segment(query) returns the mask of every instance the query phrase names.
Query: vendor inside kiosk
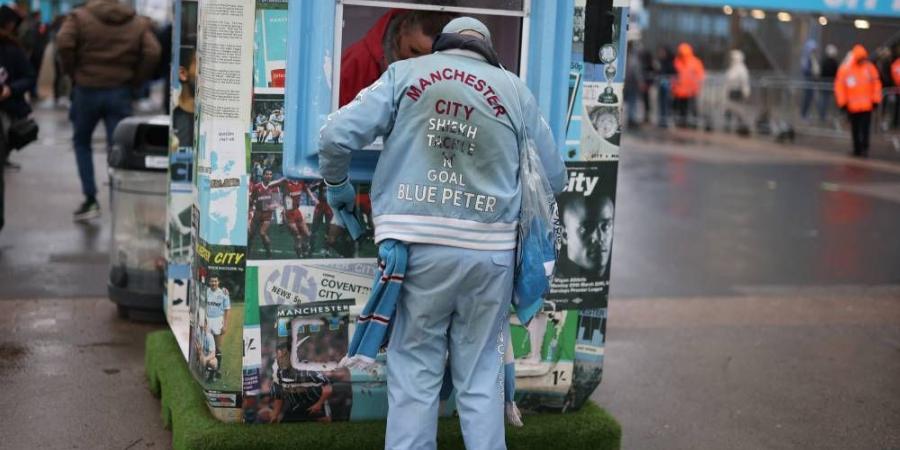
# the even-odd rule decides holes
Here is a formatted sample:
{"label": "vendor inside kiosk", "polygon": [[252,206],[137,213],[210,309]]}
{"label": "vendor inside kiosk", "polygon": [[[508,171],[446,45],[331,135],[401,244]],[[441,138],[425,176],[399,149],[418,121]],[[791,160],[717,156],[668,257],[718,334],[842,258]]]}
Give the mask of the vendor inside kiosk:
{"label": "vendor inside kiosk", "polygon": [[[352,100],[359,91],[376,80],[391,62],[430,53],[433,40],[447,22],[462,15],[474,17],[484,23],[492,32],[493,45],[504,67],[525,79],[529,48],[535,46],[528,41],[532,6],[536,2],[529,0],[491,0],[399,1],[345,0],[337,2],[293,2],[290,6],[291,23],[302,23],[290,29],[289,41],[303,43],[288,54],[288,67],[300,73],[287,79],[286,99],[289,121],[286,131],[285,173],[292,177],[303,178],[317,177],[317,156],[315,152],[319,129],[328,114]],[[379,140],[353,156],[350,178],[356,181],[370,181],[377,159],[377,152],[381,147]],[[329,35],[315,24],[334,23],[334,33]],[[567,66],[560,69],[560,79],[567,80]],[[564,104],[566,86],[561,82],[560,98]],[[551,8],[566,8],[556,2],[539,2],[548,3]],[[321,60],[324,64],[301,64],[299,62]]]}

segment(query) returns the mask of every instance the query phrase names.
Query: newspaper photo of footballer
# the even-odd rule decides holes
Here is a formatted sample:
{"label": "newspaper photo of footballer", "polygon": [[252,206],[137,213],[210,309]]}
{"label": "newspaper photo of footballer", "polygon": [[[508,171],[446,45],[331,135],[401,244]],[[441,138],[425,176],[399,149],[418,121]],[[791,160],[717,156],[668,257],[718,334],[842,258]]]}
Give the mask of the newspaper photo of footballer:
{"label": "newspaper photo of footballer", "polygon": [[342,220],[329,206],[325,198],[325,184],[320,180],[293,180],[283,177],[281,172],[282,156],[278,153],[251,153],[251,175],[248,226],[248,254],[250,259],[286,259],[374,257],[377,250],[373,241],[374,234],[368,185],[357,186],[357,219],[365,232],[359,243],[352,240]]}
{"label": "newspaper photo of footballer", "polygon": [[[193,345],[201,345],[200,351],[196,352],[192,362],[199,366],[201,362],[205,363],[197,374],[205,389],[233,392],[240,390],[242,373],[242,333],[244,305],[244,280],[245,252],[242,247],[234,246],[212,245],[201,240],[197,243],[196,252],[199,262],[197,269],[197,287],[199,299],[198,312],[193,331],[196,336]],[[205,343],[207,333],[212,336],[212,343]],[[215,361],[214,365],[209,359],[209,351]]]}
{"label": "newspaper photo of footballer", "polygon": [[280,150],[284,140],[284,96],[279,94],[255,94],[254,96],[251,116],[253,120],[251,132],[252,151],[275,151]]}
{"label": "newspaper photo of footballer", "polygon": [[562,229],[561,246],[554,276],[547,299],[553,301],[559,309],[605,307],[608,297],[615,211],[615,194],[617,162],[568,163],[568,182],[563,193],[558,196],[559,217]]}
{"label": "newspaper photo of footballer", "polygon": [[304,316],[291,316],[295,308],[288,306],[270,306],[260,308],[261,323],[271,323],[275,325],[262,328],[263,347],[275,350],[263,353],[263,369],[260,374],[260,396],[251,404],[245,405],[245,417],[251,417],[255,423],[270,423],[300,421],[312,421],[327,422],[349,420],[352,406],[352,388],[349,369],[338,367],[339,358],[347,352],[349,317],[343,314]]}

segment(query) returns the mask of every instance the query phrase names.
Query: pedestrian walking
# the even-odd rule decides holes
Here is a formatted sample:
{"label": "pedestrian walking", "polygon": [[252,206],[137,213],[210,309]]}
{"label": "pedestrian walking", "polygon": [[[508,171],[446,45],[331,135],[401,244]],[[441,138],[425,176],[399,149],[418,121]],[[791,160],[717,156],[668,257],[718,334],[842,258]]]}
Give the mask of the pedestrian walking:
{"label": "pedestrian walking", "polygon": [[66,18],[57,36],[57,49],[63,71],[71,75],[74,83],[73,96],[70,115],[74,128],[74,145],[79,175],[85,200],[73,214],[74,220],[79,221],[99,216],[100,210],[96,197],[97,191],[94,173],[91,144],[92,134],[99,121],[104,120],[108,147],[112,145],[113,131],[119,122],[132,114],[132,90],[139,87],[153,75],[160,57],[161,49],[149,21],[136,15],[134,8],[114,0],[89,0],[85,6],[77,8]]}
{"label": "pedestrian walking", "polygon": [[673,51],[665,46],[658,46],[656,53],[656,70],[658,126],[666,129],[669,123],[669,114],[672,104],[671,88],[675,74]]}
{"label": "pedestrian walking", "polygon": [[857,45],[852,48],[850,59],[839,68],[834,83],[834,88],[837,106],[846,111],[851,125],[851,131],[853,143],[853,155],[859,157],[868,157],[869,139],[872,111],[881,101],[882,84],[877,69],[873,63],[868,60],[868,53],[862,45]]}
{"label": "pedestrian walking", "polygon": [[833,82],[840,65],[838,48],[832,44],[828,44],[825,48],[825,55],[822,61],[821,66],[820,81],[829,85],[828,89],[824,89],[820,91],[820,95],[818,107],[818,111],[820,122],[824,122],[829,108],[833,103]]}
{"label": "pedestrian walking", "polygon": [[801,105],[801,116],[804,120],[807,118],[809,109],[811,106],[815,96],[815,88],[811,85],[816,82],[821,72],[821,67],[818,58],[816,54],[817,44],[814,39],[808,39],[804,45],[800,60],[801,74],[807,85],[803,90],[803,95]]}
{"label": "pedestrian walking", "polygon": [[652,110],[651,105],[651,91],[655,85],[658,72],[652,53],[649,49],[643,48],[638,51],[638,55],[643,73],[645,86],[641,94],[641,100],[643,107],[642,123],[649,124]]}
{"label": "pedestrian walking", "polygon": [[749,134],[750,130],[749,124],[753,122],[748,119],[749,114],[747,100],[749,99],[751,92],[749,72],[744,62],[744,55],[742,51],[735,49],[730,51],[729,56],[729,66],[726,71],[724,85],[727,98],[725,112],[725,118],[728,129],[731,131],[733,127],[733,119],[737,120],[737,127],[733,130],[740,134],[745,135]]}
{"label": "pedestrian walking", "polygon": [[565,182],[565,168],[550,130],[541,116],[535,99],[522,80],[500,68],[489,30],[476,19],[465,17],[452,20],[434,42],[434,54],[396,62],[355,100],[331,116],[321,131],[319,155],[320,172],[328,184],[328,203],[337,210],[352,209],[357,199],[348,177],[352,149],[362,148],[379,136],[386,137],[371,189],[373,219],[385,277],[400,284],[399,292],[381,300],[394,306],[388,350],[388,412],[385,449],[435,449],[440,390],[448,354],[465,444],[467,449],[505,449],[503,380],[504,366],[501,333],[508,318],[515,263],[516,224],[520,213],[519,144],[526,135],[533,141],[554,192],[560,192]]}
{"label": "pedestrian walking", "polygon": [[681,43],[678,47],[677,54],[673,63],[676,74],[672,88],[672,92],[674,99],[674,108],[676,116],[676,124],[681,127],[689,126],[695,126],[698,122],[697,100],[701,92],[705,75],[705,71],[702,61],[695,55],[692,47],[686,43]]}
{"label": "pedestrian walking", "polygon": [[629,42],[627,53],[625,78],[623,88],[626,107],[627,127],[636,127],[640,124],[637,119],[637,115],[638,101],[643,95],[647,88],[642,66],[639,61],[637,52],[631,42]]}
{"label": "pedestrian walking", "polygon": [[0,230],[4,225],[4,173],[9,163],[8,158],[13,146],[9,138],[10,129],[17,120],[27,117],[31,113],[31,108],[24,95],[31,90],[35,82],[35,75],[25,52],[18,40],[16,32],[22,18],[17,11],[4,4],[0,9],[0,159],[5,167],[0,168]]}

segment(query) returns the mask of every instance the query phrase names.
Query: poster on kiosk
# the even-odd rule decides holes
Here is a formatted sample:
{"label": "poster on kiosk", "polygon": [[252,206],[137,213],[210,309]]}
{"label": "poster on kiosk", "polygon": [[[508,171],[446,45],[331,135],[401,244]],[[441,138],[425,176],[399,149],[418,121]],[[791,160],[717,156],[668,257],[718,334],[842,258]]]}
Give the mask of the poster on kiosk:
{"label": "poster on kiosk", "polygon": [[[190,367],[206,393],[209,406],[219,420],[250,423],[367,420],[387,417],[387,395],[384,354],[367,370],[341,368],[356,322],[372,288],[377,253],[368,187],[382,147],[380,138],[353,153],[350,176],[357,193],[354,216],[344,218],[326,203],[325,186],[318,169],[318,134],[327,116],[351,99],[404,52],[396,46],[397,36],[414,23],[424,34],[437,33],[453,16],[475,16],[491,29],[494,46],[504,67],[526,80],[553,132],[570,176],[559,203],[563,232],[557,272],[541,312],[527,325],[510,315],[508,350],[516,379],[515,399],[523,412],[578,410],[601,382],[603,363],[624,71],[627,0],[286,1],[204,0],[199,6],[197,108],[192,190],[193,261],[190,288]],[[374,74],[347,65],[346,53],[361,49],[383,53],[383,63]],[[442,414],[454,414],[454,392],[441,392]],[[358,224],[362,236],[354,241],[347,229]]]}
{"label": "poster on kiosk", "polygon": [[195,88],[197,79],[196,49],[197,45],[198,2],[194,0],[178,0],[172,3],[173,10],[172,45],[169,102],[168,108],[170,112],[169,157],[166,240],[166,283],[164,306],[167,321],[175,336],[183,354],[188,356],[189,328],[189,286],[191,282],[192,243],[191,216],[193,199],[192,174],[194,135]]}

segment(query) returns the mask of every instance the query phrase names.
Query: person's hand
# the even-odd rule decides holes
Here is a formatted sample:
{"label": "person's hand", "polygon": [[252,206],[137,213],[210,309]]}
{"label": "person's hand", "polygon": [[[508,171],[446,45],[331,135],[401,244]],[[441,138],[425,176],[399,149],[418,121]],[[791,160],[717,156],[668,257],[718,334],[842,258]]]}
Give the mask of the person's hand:
{"label": "person's hand", "polygon": [[343,209],[349,212],[353,212],[356,198],[356,194],[354,188],[347,177],[344,181],[338,184],[334,185],[326,183],[327,187],[326,200],[331,208],[335,210]]}
{"label": "person's hand", "polygon": [[321,403],[316,403],[308,408],[307,411],[310,414],[318,414],[322,409],[323,404]]}
{"label": "person's hand", "polygon": [[4,85],[0,91],[0,100],[5,100],[11,96],[12,94],[10,87],[6,85]]}

